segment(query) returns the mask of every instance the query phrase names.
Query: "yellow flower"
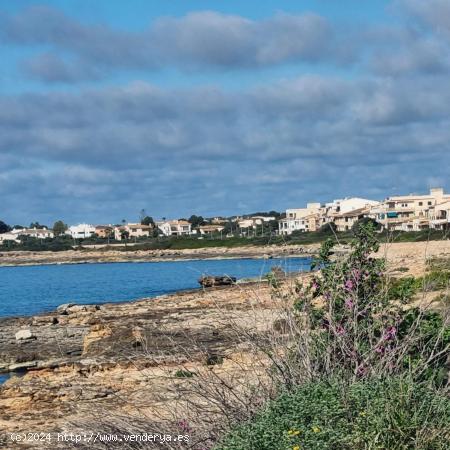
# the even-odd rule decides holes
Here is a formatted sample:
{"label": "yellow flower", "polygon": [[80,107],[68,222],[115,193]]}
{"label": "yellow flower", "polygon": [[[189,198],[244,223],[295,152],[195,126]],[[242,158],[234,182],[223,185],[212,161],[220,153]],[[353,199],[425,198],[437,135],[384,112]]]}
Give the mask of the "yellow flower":
{"label": "yellow flower", "polygon": [[321,431],[321,429],[319,427],[315,426],[313,428],[312,426],[312,431],[315,433],[317,433]]}
{"label": "yellow flower", "polygon": [[289,430],[288,433],[289,436],[296,436],[300,434],[300,431],[298,430]]}
{"label": "yellow flower", "polygon": [[361,411],[359,414],[360,416],[365,417],[366,416],[366,412],[365,411]]}
{"label": "yellow flower", "polygon": [[293,450],[300,450],[300,446],[295,446],[294,445]]}

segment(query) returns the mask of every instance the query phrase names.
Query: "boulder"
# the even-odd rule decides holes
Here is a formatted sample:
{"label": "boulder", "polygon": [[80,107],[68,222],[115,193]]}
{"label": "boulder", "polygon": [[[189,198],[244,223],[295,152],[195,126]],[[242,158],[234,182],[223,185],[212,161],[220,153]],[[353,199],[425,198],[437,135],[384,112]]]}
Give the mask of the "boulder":
{"label": "boulder", "polygon": [[22,329],[17,332],[16,331],[15,337],[17,341],[21,341],[33,339],[37,339],[36,338],[31,331],[32,330],[26,329]]}
{"label": "boulder", "polygon": [[63,315],[67,315],[68,313],[68,309],[76,305],[73,303],[65,303],[67,304],[63,304],[57,307],[56,311],[60,314]]}

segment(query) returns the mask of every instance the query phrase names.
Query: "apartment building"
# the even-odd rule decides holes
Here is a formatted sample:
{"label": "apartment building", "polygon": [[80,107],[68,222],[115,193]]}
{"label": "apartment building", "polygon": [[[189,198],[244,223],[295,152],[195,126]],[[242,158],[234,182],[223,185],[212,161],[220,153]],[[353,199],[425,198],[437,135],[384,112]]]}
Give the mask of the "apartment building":
{"label": "apartment building", "polygon": [[354,225],[360,220],[368,216],[370,211],[369,206],[364,208],[360,208],[342,213],[336,214],[333,217],[333,221],[336,226],[336,230],[340,232],[351,230]]}
{"label": "apartment building", "polygon": [[[379,207],[372,210],[371,215],[386,229],[402,231],[418,231],[430,227],[433,223],[433,220],[444,220],[444,215],[447,219],[445,203],[450,202],[450,195],[444,193],[444,188],[431,188],[429,194],[423,195],[419,195],[411,194],[403,196],[396,196],[388,197]],[[437,226],[442,226],[445,222],[435,222]]]}
{"label": "apartment building", "polygon": [[430,212],[430,227],[434,229],[441,229],[441,230],[450,228],[450,200],[437,204]]}

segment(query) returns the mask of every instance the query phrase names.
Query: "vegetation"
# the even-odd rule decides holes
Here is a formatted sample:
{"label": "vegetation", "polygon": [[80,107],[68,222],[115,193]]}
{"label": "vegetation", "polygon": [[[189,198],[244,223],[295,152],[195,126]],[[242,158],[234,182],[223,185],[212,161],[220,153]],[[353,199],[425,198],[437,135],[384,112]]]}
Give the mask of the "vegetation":
{"label": "vegetation", "polygon": [[356,450],[383,449],[407,450],[414,449],[428,450],[449,449],[450,398],[437,391],[425,383],[417,383],[408,378],[394,377],[386,379],[362,380],[349,385],[337,380],[313,382],[300,386],[292,392],[282,394],[279,398],[272,402],[250,422],[237,428],[225,438],[217,450],[281,450],[304,449]]}
{"label": "vegetation", "polygon": [[0,234],[6,233],[10,231],[11,229],[11,227],[4,222],[0,220]]}
{"label": "vegetation", "polygon": [[55,236],[59,236],[65,234],[65,233],[68,228],[66,224],[63,221],[59,220],[60,221],[56,221],[53,226],[53,232]]}
{"label": "vegetation", "polygon": [[326,240],[314,265],[320,269],[308,285],[297,285],[292,294],[284,294],[274,285],[275,296],[296,296],[293,313],[288,312],[285,321],[290,334],[281,351],[262,343],[257,345],[272,361],[270,376],[275,388],[275,394],[265,407],[250,414],[244,424],[239,419],[216,448],[222,450],[379,449],[448,449],[450,436],[449,368],[447,359],[450,348],[450,329],[448,317],[436,311],[402,306],[419,288],[432,285],[434,289],[441,288],[448,282],[448,273],[432,264],[429,272],[420,279],[409,277],[400,281],[393,280],[386,275],[383,261],[369,256],[380,246],[373,224],[360,224],[355,233],[351,254],[337,260],[333,258],[333,241]]}
{"label": "vegetation", "polygon": [[52,239],[50,238],[41,239],[28,236],[19,236],[20,244],[13,241],[6,241],[1,248],[2,251],[50,251],[54,252],[70,250],[73,249],[73,242],[72,238],[66,235],[62,235]]}

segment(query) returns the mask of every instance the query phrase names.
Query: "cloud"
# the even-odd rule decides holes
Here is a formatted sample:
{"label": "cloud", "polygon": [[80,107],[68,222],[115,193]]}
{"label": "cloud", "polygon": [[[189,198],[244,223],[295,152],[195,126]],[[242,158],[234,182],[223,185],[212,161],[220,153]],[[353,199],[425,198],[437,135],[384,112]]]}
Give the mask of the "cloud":
{"label": "cloud", "polygon": [[[11,16],[4,16],[1,25],[3,41],[10,44],[39,46],[50,49],[45,53],[34,57],[23,64],[26,75],[48,82],[70,82],[97,78],[108,70],[155,70],[170,66],[183,70],[214,70],[245,69],[270,66],[292,62],[318,63],[325,60],[337,64],[349,62],[351,56],[328,21],[322,17],[311,13],[299,15],[278,14],[268,19],[257,21],[234,15],[227,15],[212,11],[194,12],[180,18],[167,17],[157,19],[145,30],[138,32],[124,31],[105,25],[86,24],[78,22],[58,10],[43,6],[34,6]],[[75,62],[67,62],[67,55]]]}
{"label": "cloud", "polygon": [[0,192],[5,201],[3,211],[16,222],[32,215],[38,219],[48,221],[61,217],[68,221],[119,221],[124,217],[135,221],[141,208],[157,216],[182,216],[195,212],[205,214],[236,213],[237,204],[246,205],[247,211],[298,206],[309,200],[328,200],[332,197],[353,194],[385,197],[394,185],[405,186],[406,191],[426,189],[426,173],[445,180],[450,160],[450,92],[446,77],[423,80],[418,84],[392,80],[344,80],[334,77],[307,76],[234,91],[217,88],[163,89],[141,82],[122,87],[107,87],[68,94],[59,92],[0,97],[0,154],[9,167],[0,170]]}
{"label": "cloud", "polygon": [[[142,31],[132,32],[106,25],[84,24],[52,8],[36,7],[2,18],[2,40],[25,48],[31,56],[21,67],[28,76],[50,83],[74,83],[68,92],[55,85],[20,94],[0,94],[0,194],[4,221],[29,223],[32,219],[48,222],[61,218],[69,222],[137,220],[140,208],[155,216],[179,217],[197,213],[205,215],[231,214],[299,206],[311,200],[323,201],[348,194],[378,198],[391,194],[427,190],[429,182],[447,181],[450,158],[450,128],[449,45],[445,25],[446,6],[430,1],[442,10],[442,19],[421,3],[408,0],[396,4],[402,15],[394,23],[345,28],[314,14],[293,15],[279,14],[261,21],[213,12],[199,12],[180,17],[159,18]],[[185,71],[186,88],[164,87],[126,77],[119,85],[111,75],[130,69],[135,79],[140,71],[156,71],[165,66]],[[262,68],[270,68],[289,63],[291,76],[280,80],[266,70],[264,80],[231,89],[213,83],[215,72],[231,69],[238,85],[238,68],[257,80]],[[210,77],[208,86],[188,82],[194,70]],[[77,85],[80,81],[105,79],[109,82]]]}
{"label": "cloud", "polygon": [[414,18],[417,22],[426,27],[432,28],[434,32],[450,37],[450,3],[446,0],[429,0],[425,1],[417,0],[397,0],[395,3],[396,7],[402,12],[406,12],[410,17]]}

